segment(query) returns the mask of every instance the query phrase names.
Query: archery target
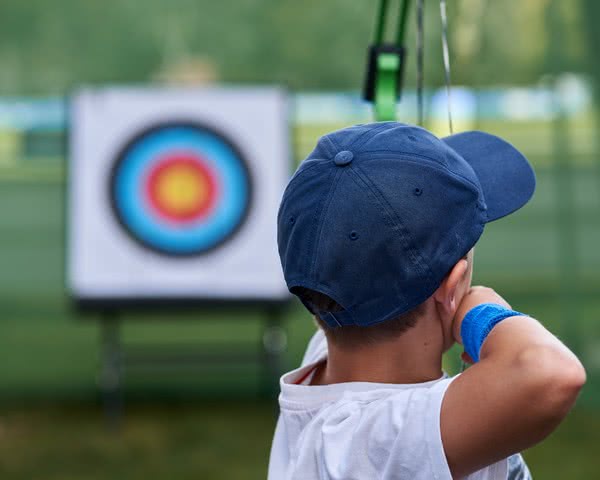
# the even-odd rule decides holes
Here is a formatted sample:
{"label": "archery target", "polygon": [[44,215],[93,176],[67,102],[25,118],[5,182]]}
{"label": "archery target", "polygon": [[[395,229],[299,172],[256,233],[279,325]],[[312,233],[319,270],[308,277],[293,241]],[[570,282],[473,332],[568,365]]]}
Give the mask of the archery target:
{"label": "archery target", "polygon": [[151,302],[226,301],[279,302],[289,299],[277,252],[276,220],[279,203],[291,172],[286,94],[278,88],[167,89],[113,87],[101,89],[81,89],[70,98],[69,162],[67,189],[67,287],[72,298],[82,305],[105,307]]}
{"label": "archery target", "polygon": [[140,244],[163,254],[176,256],[201,254],[221,245],[241,226],[248,210],[251,196],[251,185],[248,168],[238,148],[221,134],[207,127],[188,123],[171,122],[152,127],[138,135],[126,145],[117,158],[110,181],[110,191],[112,207],[123,228]]}

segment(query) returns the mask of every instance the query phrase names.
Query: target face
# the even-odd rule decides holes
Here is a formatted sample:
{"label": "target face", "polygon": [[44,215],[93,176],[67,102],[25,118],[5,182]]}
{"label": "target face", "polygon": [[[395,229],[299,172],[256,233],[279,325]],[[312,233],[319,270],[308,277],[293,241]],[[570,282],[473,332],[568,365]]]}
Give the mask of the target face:
{"label": "target face", "polygon": [[166,122],[143,131],[132,139],[120,152],[113,166],[109,189],[112,208],[120,224],[131,237],[140,244],[156,252],[172,256],[188,256],[202,254],[219,246],[232,237],[244,222],[249,208],[251,196],[251,185],[248,167],[238,148],[229,140],[214,130],[198,124]]}

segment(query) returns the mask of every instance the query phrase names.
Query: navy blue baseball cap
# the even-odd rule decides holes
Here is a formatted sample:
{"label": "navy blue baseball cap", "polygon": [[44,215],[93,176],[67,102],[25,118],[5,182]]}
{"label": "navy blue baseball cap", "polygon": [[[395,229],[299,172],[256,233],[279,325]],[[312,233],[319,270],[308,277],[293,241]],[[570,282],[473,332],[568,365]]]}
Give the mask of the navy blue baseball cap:
{"label": "navy blue baseball cap", "polygon": [[315,306],[301,298],[308,309],[331,327],[349,325],[368,326],[392,319],[418,306],[433,294],[450,270],[478,242],[486,223],[508,215],[523,206],[531,197],[535,188],[535,175],[526,158],[509,143],[493,135],[477,131],[464,132],[440,139],[423,128],[394,122],[382,122],[350,127],[322,136],[314,150],[295,172],[284,193],[278,215],[278,249],[287,286],[293,294],[301,287],[323,293],[342,306],[340,311],[317,311]]}

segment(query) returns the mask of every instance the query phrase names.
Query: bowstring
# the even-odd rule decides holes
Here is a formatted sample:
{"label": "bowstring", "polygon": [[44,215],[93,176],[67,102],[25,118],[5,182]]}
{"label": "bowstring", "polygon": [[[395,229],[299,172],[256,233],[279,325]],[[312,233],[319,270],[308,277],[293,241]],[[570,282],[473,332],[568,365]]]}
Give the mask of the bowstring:
{"label": "bowstring", "polygon": [[[448,28],[446,4],[446,0],[440,0],[440,11],[442,27],[442,44],[446,91],[447,95],[447,109],[449,130],[450,134],[454,133],[452,116],[451,101],[451,74],[449,53],[448,40]],[[461,362],[460,373],[464,372],[467,368],[467,364],[461,357]]]}
{"label": "bowstring", "polygon": [[445,80],[447,96],[447,103],[448,121],[450,134],[454,134],[451,107],[451,86],[450,63],[448,41],[448,28],[446,4],[446,0],[440,0],[440,11],[442,27],[442,41],[443,59],[445,75]]}
{"label": "bowstring", "polygon": [[423,97],[424,75],[424,23],[423,18],[424,4],[424,0],[416,0],[416,8],[417,28],[416,45],[417,53],[416,57],[417,61],[417,101],[418,123],[422,127],[424,123],[424,106]]}

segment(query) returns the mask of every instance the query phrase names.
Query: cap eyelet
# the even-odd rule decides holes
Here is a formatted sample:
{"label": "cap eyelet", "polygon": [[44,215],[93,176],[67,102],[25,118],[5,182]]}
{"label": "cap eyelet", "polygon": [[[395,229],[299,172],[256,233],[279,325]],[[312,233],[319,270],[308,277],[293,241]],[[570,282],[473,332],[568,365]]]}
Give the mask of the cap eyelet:
{"label": "cap eyelet", "polygon": [[408,135],[407,138],[412,141],[415,142],[417,141],[417,138],[416,137],[412,135]]}
{"label": "cap eyelet", "polygon": [[423,190],[421,188],[417,187],[413,190],[414,195],[419,196],[423,193]]}
{"label": "cap eyelet", "polygon": [[295,217],[290,217],[289,219],[289,223],[292,224],[296,223],[295,222]]}
{"label": "cap eyelet", "polygon": [[359,237],[358,233],[356,231],[352,231],[351,233],[350,231],[349,238],[354,241],[358,239]]}

